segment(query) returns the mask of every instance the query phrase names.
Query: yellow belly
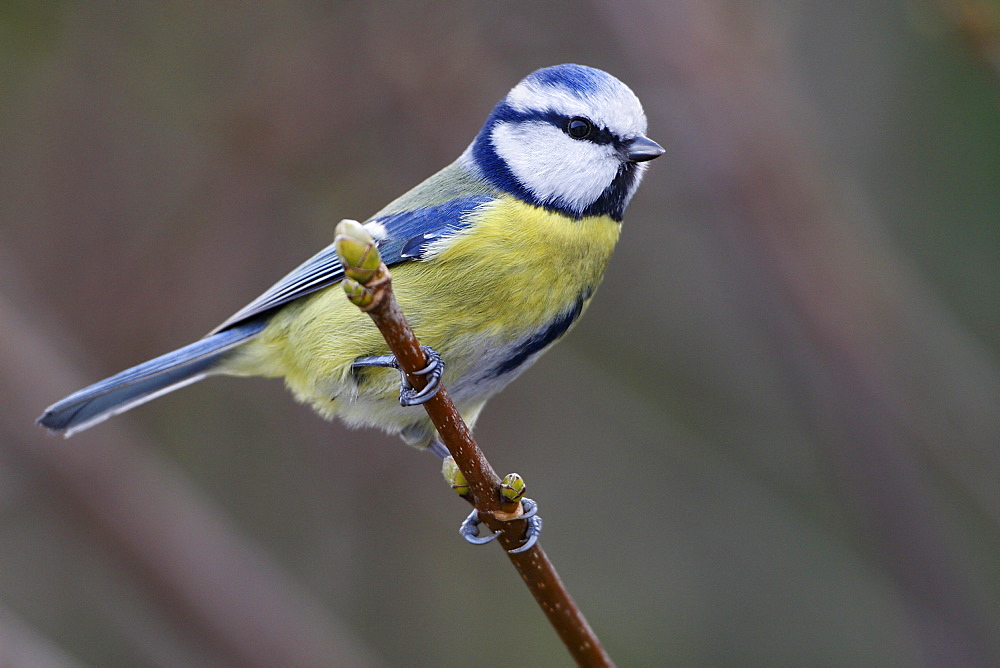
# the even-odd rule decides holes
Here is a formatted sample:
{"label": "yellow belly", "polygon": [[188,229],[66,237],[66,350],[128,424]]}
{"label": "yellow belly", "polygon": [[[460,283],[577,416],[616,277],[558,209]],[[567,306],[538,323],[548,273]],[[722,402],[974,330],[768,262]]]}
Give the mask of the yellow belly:
{"label": "yellow belly", "polygon": [[[422,344],[436,348],[446,363],[444,382],[465,417],[474,420],[484,402],[510,380],[476,383],[466,382],[536,332],[596,289],[618,237],[621,225],[605,216],[574,220],[507,197],[488,203],[473,215],[472,224],[460,234],[431,245],[422,261],[404,263],[392,268],[394,292]],[[394,432],[425,418],[421,408],[401,408],[398,403],[399,374],[387,369],[366,370],[360,383],[350,364],[358,357],[388,353],[386,344],[368,317],[348,302],[337,284],[282,307],[258,338],[244,346],[228,366],[236,374],[280,376],[300,400],[307,401],[325,416],[339,416],[348,423],[374,425]]]}

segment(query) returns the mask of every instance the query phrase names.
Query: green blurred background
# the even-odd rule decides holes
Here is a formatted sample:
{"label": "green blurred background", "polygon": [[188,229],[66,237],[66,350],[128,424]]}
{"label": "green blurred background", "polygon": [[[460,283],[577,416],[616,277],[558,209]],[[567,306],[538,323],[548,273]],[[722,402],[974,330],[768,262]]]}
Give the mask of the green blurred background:
{"label": "green blurred background", "polygon": [[444,2],[88,3],[0,2],[0,662],[9,665],[470,665],[569,665],[569,657],[498,549],[465,546],[455,531],[467,509],[441,482],[437,460],[383,435],[324,423],[270,380],[214,379],[161,399],[66,442],[30,424],[45,406],[72,390],[199,337],[331,239],[337,220],[366,216],[460,154],[496,101],[528,71],[565,61],[605,68],[631,86],[646,106],[651,136],[666,147],[628,211],[621,243],[591,309],[569,337],[486,409],[476,434],[497,470],[523,473],[547,523],[543,544],[596,631],[620,665],[951,665],[1000,663],[1000,4],[994,2]]}

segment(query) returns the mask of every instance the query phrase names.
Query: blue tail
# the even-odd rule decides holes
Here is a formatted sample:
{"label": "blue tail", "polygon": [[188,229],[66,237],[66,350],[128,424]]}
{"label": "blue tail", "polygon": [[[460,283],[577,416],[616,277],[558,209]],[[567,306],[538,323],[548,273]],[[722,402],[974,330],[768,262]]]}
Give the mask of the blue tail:
{"label": "blue tail", "polygon": [[36,422],[55,432],[64,432],[68,436],[77,431],[85,429],[107,418],[173,390],[202,379],[226,352],[259,334],[266,325],[266,320],[256,320],[208,336],[184,347],[126,370],[74,393],[49,407]]}

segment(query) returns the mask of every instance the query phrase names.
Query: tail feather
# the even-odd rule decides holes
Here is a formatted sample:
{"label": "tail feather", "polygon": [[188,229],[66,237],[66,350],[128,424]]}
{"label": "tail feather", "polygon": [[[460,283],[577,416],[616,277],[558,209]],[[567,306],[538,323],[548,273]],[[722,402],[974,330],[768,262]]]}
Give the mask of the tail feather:
{"label": "tail feather", "polygon": [[266,326],[266,321],[260,320],[246,323],[206,337],[186,346],[126,370],[78,391],[47,408],[37,423],[55,432],[64,432],[68,436],[161,395],[204,378],[226,352],[254,337]]}

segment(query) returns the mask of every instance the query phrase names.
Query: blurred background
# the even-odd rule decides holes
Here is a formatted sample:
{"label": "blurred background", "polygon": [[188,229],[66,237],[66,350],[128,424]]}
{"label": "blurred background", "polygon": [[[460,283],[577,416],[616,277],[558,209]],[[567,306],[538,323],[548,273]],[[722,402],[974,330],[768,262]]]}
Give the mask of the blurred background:
{"label": "blurred background", "polygon": [[349,431],[296,404],[277,381],[216,378],[177,392],[64,442],[31,424],[44,407],[81,386],[198,338],[330,240],[339,218],[364,218],[460,154],[501,95],[536,67],[574,61],[606,69],[630,85],[646,106],[651,136],[666,148],[634,200],[604,285],[576,330],[485,410],[476,435],[498,471],[523,473],[547,523],[542,543],[606,647],[619,664],[983,665],[1000,662],[1000,7],[994,1],[796,2],[441,2],[92,3],[8,0],[0,4],[0,490],[0,663],[7,665],[505,665],[569,665],[568,655],[497,547],[472,548],[455,531],[468,508],[443,485],[437,460],[374,431]]}

